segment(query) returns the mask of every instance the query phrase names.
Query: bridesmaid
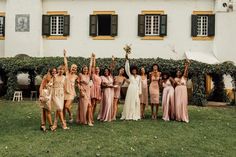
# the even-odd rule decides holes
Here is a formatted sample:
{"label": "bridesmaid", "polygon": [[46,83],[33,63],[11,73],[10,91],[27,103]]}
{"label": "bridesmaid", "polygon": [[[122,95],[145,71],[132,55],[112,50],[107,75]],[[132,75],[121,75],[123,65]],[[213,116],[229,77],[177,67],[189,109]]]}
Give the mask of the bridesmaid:
{"label": "bridesmaid", "polygon": [[115,76],[114,81],[114,94],[113,109],[113,120],[116,120],[116,117],[118,109],[118,103],[120,96],[121,91],[121,87],[124,83],[126,79],[125,75],[124,77],[125,71],[124,67],[120,67],[119,70],[119,72],[118,76]]}
{"label": "bridesmaid", "polygon": [[[156,64],[155,63],[152,67],[152,72],[150,74],[150,80],[151,82],[149,87],[150,99],[151,105],[152,119],[156,119],[157,118],[159,103],[159,82],[161,74],[162,73],[158,71],[159,69],[158,65]],[[154,105],[156,107],[156,111],[154,114]]]}
{"label": "bridesmaid", "polygon": [[176,88],[175,89],[175,104],[176,120],[179,121],[183,121],[188,123],[189,122],[188,109],[188,100],[187,89],[186,85],[188,72],[189,61],[187,60],[185,64],[184,74],[182,76],[182,72],[179,70],[177,71],[175,81]]}
{"label": "bridesmaid", "polygon": [[71,123],[73,122],[72,109],[72,104],[76,95],[75,88],[75,81],[76,81],[78,77],[76,73],[77,73],[77,65],[73,64],[71,66],[69,71],[68,68],[68,62],[66,56],[67,53],[65,49],[64,52],[64,60],[66,76],[66,82],[65,80],[66,85],[65,92],[65,99],[63,113],[64,119],[66,119],[66,111],[68,112],[69,116],[69,123]]}
{"label": "bridesmaid", "polygon": [[64,98],[64,93],[65,81],[64,70],[64,65],[63,67],[62,65],[58,67],[58,73],[53,79],[52,98],[52,102],[56,109],[56,112],[53,126],[52,127],[52,131],[55,131],[57,127],[57,118],[59,117],[60,120],[62,125],[62,128],[65,130],[70,129],[67,126],[63,116]]}
{"label": "bridesmaid", "polygon": [[[91,103],[90,88],[90,73],[91,73],[87,66],[83,66],[82,69],[82,73],[80,73],[78,79],[77,78],[78,86],[78,87],[80,91],[80,96],[78,108],[77,113],[77,123],[88,125],[87,124],[90,126],[93,126],[92,119],[92,107]],[[90,62],[90,66],[92,63],[92,59]]]}
{"label": "bridesmaid", "polygon": [[174,85],[174,81],[173,78],[169,77],[169,74],[167,73],[162,73],[162,87],[164,88],[163,90],[162,101],[163,115],[162,119],[165,121],[169,121],[170,119],[174,119],[175,117],[174,113],[175,109],[175,105],[174,98],[175,100],[174,93],[174,89],[172,85],[173,83]]}
{"label": "bridesmaid", "polygon": [[39,91],[40,95],[39,96],[40,106],[42,110],[41,113],[41,125],[40,129],[43,131],[46,131],[46,120],[48,120],[50,128],[50,130],[53,124],[52,122],[51,111],[51,99],[52,89],[51,91],[52,83],[52,71],[49,70],[47,74],[44,76],[40,86]]}
{"label": "bridesmaid", "polygon": [[91,70],[91,78],[93,82],[93,86],[92,84],[90,93],[91,95],[92,112],[93,113],[91,119],[92,117],[92,121],[94,124],[94,116],[96,109],[97,103],[101,101],[101,80],[102,82],[100,75],[99,77],[100,69],[99,67],[96,67],[96,61],[95,54],[92,54],[91,59],[92,59],[92,63],[90,68]]}
{"label": "bridesmaid", "polygon": [[146,72],[144,67],[141,67],[140,73],[141,77],[141,79],[142,93],[140,97],[141,114],[141,118],[145,118],[144,112],[145,114],[145,108],[147,104],[148,106],[148,84]]}
{"label": "bridesmaid", "polygon": [[98,120],[106,122],[107,120],[108,122],[112,121],[113,107],[114,92],[113,85],[113,76],[112,78],[110,69],[106,68],[104,71],[104,76],[101,76],[102,82],[102,92],[101,107],[100,112],[98,118]]}

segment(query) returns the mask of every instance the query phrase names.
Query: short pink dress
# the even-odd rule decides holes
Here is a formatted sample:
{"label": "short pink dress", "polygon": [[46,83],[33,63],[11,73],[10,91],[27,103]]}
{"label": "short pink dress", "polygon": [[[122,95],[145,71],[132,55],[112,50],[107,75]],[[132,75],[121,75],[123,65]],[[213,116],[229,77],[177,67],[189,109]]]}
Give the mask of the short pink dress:
{"label": "short pink dress", "polygon": [[91,76],[87,75],[80,74],[78,78],[78,86],[81,88],[79,102],[79,110],[78,112],[79,116],[77,116],[77,121],[82,124],[86,124],[88,123],[87,119],[87,115],[88,107],[91,103],[90,94],[90,87],[89,83],[90,81],[90,77]]}
{"label": "short pink dress", "polygon": [[95,74],[92,74],[93,86],[92,84],[90,92],[91,95],[91,99],[101,100],[101,83],[102,81],[100,76]]}
{"label": "short pink dress", "polygon": [[150,100],[151,104],[159,104],[159,81],[160,77],[157,77],[151,76],[151,83],[149,89],[150,96]]}
{"label": "short pink dress", "polygon": [[148,105],[148,89],[147,76],[145,79],[141,79],[142,93],[140,97],[140,103],[143,104]]}
{"label": "short pink dress", "polygon": [[124,80],[118,79],[119,76],[116,76],[114,80],[114,85],[118,85],[114,88],[114,97],[115,99],[119,99],[120,97],[121,89],[122,83],[123,85]]}
{"label": "short pink dress", "polygon": [[75,82],[78,77],[77,75],[72,76],[68,73],[67,72],[65,79],[66,77],[65,82],[65,95],[64,99],[67,100],[74,100],[75,96],[76,96],[75,87]]}
{"label": "short pink dress", "polygon": [[188,81],[183,77],[179,78],[175,78],[175,83],[176,81],[177,85],[175,89],[175,108],[176,120],[179,121],[183,121],[188,123],[189,122],[188,109],[188,99],[186,83]]}
{"label": "short pink dress", "polygon": [[62,111],[64,107],[64,94],[65,80],[65,76],[62,76],[62,78],[60,81],[58,76],[57,75],[53,80],[52,93],[52,99],[53,107],[54,109]]}
{"label": "short pink dress", "polygon": [[[103,88],[102,93],[101,106],[99,114],[98,119],[102,121],[108,121],[108,122],[112,121],[113,106],[114,94],[114,89],[112,88]],[[113,79],[110,75],[109,77],[102,76],[101,79],[102,77],[102,82],[108,84],[108,85],[113,86]]]}
{"label": "short pink dress", "polygon": [[170,119],[174,119],[175,105],[175,103],[174,98],[175,100],[174,93],[174,89],[169,79],[165,82],[163,82],[163,87],[164,87],[163,91],[162,102],[163,114],[162,119],[166,121],[169,121]]}

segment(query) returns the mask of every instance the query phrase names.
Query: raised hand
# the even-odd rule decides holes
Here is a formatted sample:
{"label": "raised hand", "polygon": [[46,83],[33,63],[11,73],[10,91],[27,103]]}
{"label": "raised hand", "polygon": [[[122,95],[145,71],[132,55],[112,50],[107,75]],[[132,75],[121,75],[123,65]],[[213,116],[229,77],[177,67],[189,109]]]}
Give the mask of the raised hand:
{"label": "raised hand", "polygon": [[116,60],[115,59],[114,55],[112,55],[112,61]]}
{"label": "raised hand", "polygon": [[65,48],[63,51],[64,56],[66,56],[67,52]]}

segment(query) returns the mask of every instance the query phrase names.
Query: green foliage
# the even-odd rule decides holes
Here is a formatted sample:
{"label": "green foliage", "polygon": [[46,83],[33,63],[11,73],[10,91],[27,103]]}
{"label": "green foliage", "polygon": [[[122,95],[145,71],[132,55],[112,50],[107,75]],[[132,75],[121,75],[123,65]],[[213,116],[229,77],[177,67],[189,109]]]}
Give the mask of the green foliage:
{"label": "green foliage", "polygon": [[[0,58],[0,70],[5,72],[8,78],[7,85],[7,91],[6,98],[10,99],[13,95],[14,90],[17,88],[16,74],[22,72],[30,72],[34,77],[35,73],[43,75],[47,72],[49,68],[57,67],[63,63],[63,57],[45,57],[41,58],[29,57],[16,57],[14,58]],[[222,74],[220,75],[226,74],[231,75],[234,80],[236,80],[236,67],[230,62],[225,62],[221,64],[211,65],[195,61],[191,61],[191,64],[189,68],[189,75],[192,79],[194,83],[194,88],[193,95],[192,104],[199,105],[204,105],[207,100],[206,96],[205,81],[205,75],[208,74]],[[130,59],[131,64],[136,64],[138,67],[143,66],[150,70],[153,64],[158,63],[160,71],[167,71],[174,75],[177,69],[184,70],[184,60],[177,60],[157,58],[142,58],[138,59]],[[68,64],[70,65],[74,63],[78,65],[78,71],[80,72],[83,65],[87,65],[88,66],[90,62],[88,58],[78,57],[68,57]],[[111,62],[111,58],[98,58],[96,62],[98,66],[102,69],[110,66]],[[115,76],[118,72],[118,67],[124,66],[125,60],[124,58],[116,58],[116,67],[114,71]]]}

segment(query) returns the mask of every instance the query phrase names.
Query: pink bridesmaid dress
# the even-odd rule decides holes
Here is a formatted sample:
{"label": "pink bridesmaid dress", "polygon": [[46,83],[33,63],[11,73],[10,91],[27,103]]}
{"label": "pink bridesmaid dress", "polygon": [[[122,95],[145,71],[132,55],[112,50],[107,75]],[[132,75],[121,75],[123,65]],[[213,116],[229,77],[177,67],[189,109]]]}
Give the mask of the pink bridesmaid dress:
{"label": "pink bridesmaid dress", "polygon": [[123,83],[123,80],[122,79],[118,79],[119,76],[116,76],[114,80],[114,85],[118,85],[114,88],[114,97],[115,99],[119,99],[120,97],[121,87]]}
{"label": "pink bridesmaid dress", "polygon": [[170,119],[174,119],[175,103],[174,98],[175,100],[174,93],[174,89],[169,79],[165,82],[163,82],[163,88],[164,86],[162,100],[163,115],[162,119],[166,121],[169,121]]}
{"label": "pink bridesmaid dress", "polygon": [[101,100],[101,83],[102,81],[100,76],[95,74],[92,75],[93,85],[91,87],[91,91],[90,89],[91,95],[91,99]]}
{"label": "pink bridesmaid dress", "polygon": [[140,103],[143,104],[148,105],[148,87],[147,78],[143,79],[141,79],[142,95],[141,93],[140,99]]}
{"label": "pink bridesmaid dress", "polygon": [[151,76],[151,83],[149,88],[150,96],[150,100],[151,104],[159,104],[159,81],[160,77],[157,77]]}
{"label": "pink bridesmaid dress", "polygon": [[[104,87],[102,91],[102,95],[101,104],[100,112],[98,118],[99,120],[104,121],[108,121],[108,122],[112,121],[113,106],[114,94],[114,88]],[[105,83],[109,85],[109,86],[113,86],[113,79],[110,75],[109,77],[102,76],[101,79],[102,79],[102,83]]]}
{"label": "pink bridesmaid dress", "polygon": [[65,95],[64,99],[67,100],[74,100],[74,99],[76,95],[75,86],[75,82],[77,78],[77,75],[73,76],[69,75],[71,74],[66,74],[65,79],[66,77],[65,84]]}
{"label": "pink bridesmaid dress", "polygon": [[183,77],[179,78],[175,78],[175,82],[177,82],[177,85],[175,89],[175,108],[176,120],[179,121],[183,121],[188,123],[189,122],[188,109],[188,99],[186,83],[188,81]]}
{"label": "pink bridesmaid dress", "polygon": [[87,75],[80,74],[78,78],[78,82],[80,87],[82,90],[81,92],[80,90],[79,107],[79,109],[77,119],[78,117],[77,122],[78,122],[82,124],[86,124],[88,123],[87,119],[88,121],[87,115],[88,107],[91,103],[90,94],[90,87],[89,83],[90,81],[90,77],[91,76]]}

